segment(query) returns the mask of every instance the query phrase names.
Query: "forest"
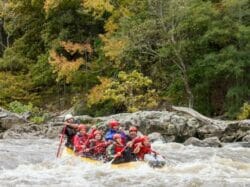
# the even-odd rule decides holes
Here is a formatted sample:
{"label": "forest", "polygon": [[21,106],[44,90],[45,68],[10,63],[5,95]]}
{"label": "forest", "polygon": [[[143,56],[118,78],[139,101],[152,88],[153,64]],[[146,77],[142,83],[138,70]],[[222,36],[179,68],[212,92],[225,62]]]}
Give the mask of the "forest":
{"label": "forest", "polygon": [[250,0],[245,0],[1,0],[0,5],[0,106],[14,110],[32,109],[38,113],[43,113],[47,111],[61,111],[74,106],[77,114],[87,114],[93,116],[109,115],[114,113],[164,109],[172,105],[185,106],[193,108],[204,115],[229,119],[246,118],[250,117]]}

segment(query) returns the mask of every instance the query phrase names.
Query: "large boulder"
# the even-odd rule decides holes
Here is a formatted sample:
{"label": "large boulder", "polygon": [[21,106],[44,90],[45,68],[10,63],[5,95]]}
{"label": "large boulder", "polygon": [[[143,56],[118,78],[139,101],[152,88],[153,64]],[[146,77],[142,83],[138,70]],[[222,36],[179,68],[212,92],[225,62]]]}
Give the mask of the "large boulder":
{"label": "large boulder", "polygon": [[[173,107],[173,111],[140,111],[133,113],[124,113],[101,117],[94,118],[86,115],[80,116],[75,116],[77,123],[87,123],[91,125],[95,125],[105,131],[107,129],[107,125],[110,120],[117,120],[122,124],[123,129],[128,130],[129,126],[134,125],[144,134],[155,133],[150,135],[154,139],[164,139],[165,142],[178,142],[188,144],[195,144],[199,146],[214,146],[220,147],[221,145],[220,141],[225,142],[248,140],[248,132],[250,128],[250,120],[236,121],[228,121],[216,120],[206,117],[191,109],[183,107]],[[63,126],[64,117],[67,113],[54,118],[46,124],[39,125],[28,123],[21,117],[6,111],[0,110],[0,122],[1,127],[4,126],[5,130],[8,129],[2,136],[5,138],[13,136],[14,137],[20,137],[25,136],[30,133],[33,136],[55,138],[57,137]],[[8,128],[3,125],[9,124]],[[8,120],[12,116],[12,120],[8,121]]]}
{"label": "large boulder", "polygon": [[148,134],[148,136],[151,142],[159,141],[160,142],[165,142],[165,140],[161,134],[156,132],[155,132]]}
{"label": "large boulder", "polygon": [[245,142],[246,142],[250,143],[250,134],[248,135],[247,135],[244,137],[243,137],[242,141]]}
{"label": "large boulder", "polygon": [[187,139],[184,143],[184,145],[192,145],[202,147],[207,147],[210,145],[208,143],[203,141],[199,139],[194,137],[191,137]]}
{"label": "large boulder", "polygon": [[241,131],[246,131],[250,130],[250,119],[245,120],[239,121],[238,125],[239,127],[239,129],[243,130]]}
{"label": "large boulder", "polygon": [[205,138],[203,141],[203,142],[208,144],[208,146],[213,147],[222,147],[222,144],[218,138],[219,137],[208,137],[210,138]]}
{"label": "large boulder", "polygon": [[24,117],[14,113],[8,111],[0,107],[0,131],[3,131],[11,128],[16,125],[27,123],[27,121]]}
{"label": "large boulder", "polygon": [[213,137],[215,136],[221,138],[226,128],[226,125],[222,124],[205,124],[203,125],[201,126],[203,127],[198,128],[197,133],[198,133],[198,137],[202,139],[205,138]]}
{"label": "large boulder", "polygon": [[222,145],[219,139],[217,138],[219,137],[213,137],[207,138],[203,140],[197,139],[199,138],[191,137],[185,141],[184,144],[185,145],[192,145],[202,147],[222,147]]}
{"label": "large boulder", "polygon": [[248,130],[245,134],[245,135],[242,139],[243,142],[246,142],[250,143],[250,130]]}

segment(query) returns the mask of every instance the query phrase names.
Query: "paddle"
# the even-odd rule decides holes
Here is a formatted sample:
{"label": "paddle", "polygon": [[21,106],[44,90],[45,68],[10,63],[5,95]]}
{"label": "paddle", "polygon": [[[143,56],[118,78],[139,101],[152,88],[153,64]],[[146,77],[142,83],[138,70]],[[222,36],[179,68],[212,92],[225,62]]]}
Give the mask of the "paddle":
{"label": "paddle", "polygon": [[[83,145],[85,147],[82,151],[80,151],[76,153],[78,156],[84,152],[85,152],[87,152],[85,151],[83,150],[85,149],[86,149],[86,145],[89,143],[90,139],[92,139],[94,135],[94,133],[97,129],[96,128],[92,128],[92,132],[89,134],[87,139]],[[91,150],[104,144],[100,144],[98,145],[93,147],[89,149],[89,151],[87,151],[88,152]]]}
{"label": "paddle", "polygon": [[155,158],[157,154],[158,155],[163,156],[161,157],[165,159],[167,158],[154,150],[151,149],[152,153],[156,154],[155,155]]}
{"label": "paddle", "polygon": [[58,158],[60,155],[62,142],[63,142],[66,129],[67,125],[66,123],[63,128],[62,133],[60,138],[60,142],[58,147],[56,157]]}
{"label": "paddle", "polygon": [[82,153],[91,151],[91,150],[104,145],[106,144],[104,143],[97,145],[87,149],[89,150],[87,151],[85,151],[83,150],[76,153],[78,155],[82,154]]}
{"label": "paddle", "polygon": [[[112,164],[114,160],[118,157],[117,153],[115,156],[114,154],[114,158],[108,163],[111,163]],[[123,153],[128,146],[127,144],[120,152],[121,153]]]}

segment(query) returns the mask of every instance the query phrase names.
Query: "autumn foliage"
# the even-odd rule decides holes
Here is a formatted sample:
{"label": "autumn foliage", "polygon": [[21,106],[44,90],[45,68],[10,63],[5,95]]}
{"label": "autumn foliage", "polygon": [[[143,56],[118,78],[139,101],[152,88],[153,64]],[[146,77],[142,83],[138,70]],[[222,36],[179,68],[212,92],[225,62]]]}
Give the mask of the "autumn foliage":
{"label": "autumn foliage", "polygon": [[136,71],[130,73],[126,73],[122,71],[118,75],[118,79],[114,79],[100,78],[101,84],[96,86],[92,88],[88,96],[88,100],[87,102],[90,107],[95,104],[104,102],[108,100],[112,100],[115,105],[122,105],[126,106],[128,112],[133,112],[144,109],[151,109],[157,106],[158,99],[158,95],[155,90],[150,88],[152,84],[152,82],[149,78],[144,76],[140,73]]}
{"label": "autumn foliage", "polygon": [[101,16],[106,12],[104,11],[108,12],[112,12],[114,8],[114,7],[110,2],[110,0],[83,0],[83,7],[93,13],[93,15],[99,17]]}
{"label": "autumn foliage", "polygon": [[250,49],[249,4],[248,0],[153,0],[1,0],[0,6],[0,104],[5,106],[16,100],[25,105],[29,103],[43,107],[51,106],[55,109],[60,110],[82,103],[79,107],[79,114],[106,115],[113,113],[142,110],[154,108],[158,102],[192,107],[206,116],[225,116],[236,119],[239,113],[245,114],[238,118],[248,118],[248,109],[250,95],[249,86],[250,79],[249,68]]}
{"label": "autumn foliage", "polygon": [[[64,80],[68,83],[71,82],[73,74],[78,70],[79,70],[80,66],[86,63],[86,61],[83,56],[84,54],[85,52],[91,54],[93,51],[90,45],[91,44],[85,43],[87,44],[81,44],[69,42],[61,41],[63,42],[60,42],[61,47],[73,58],[72,59],[69,59],[54,50],[50,50],[50,58],[49,63],[53,66],[54,70],[54,73],[57,73],[57,81]],[[77,53],[81,55],[83,55],[82,56],[78,58],[74,58],[73,57]]]}

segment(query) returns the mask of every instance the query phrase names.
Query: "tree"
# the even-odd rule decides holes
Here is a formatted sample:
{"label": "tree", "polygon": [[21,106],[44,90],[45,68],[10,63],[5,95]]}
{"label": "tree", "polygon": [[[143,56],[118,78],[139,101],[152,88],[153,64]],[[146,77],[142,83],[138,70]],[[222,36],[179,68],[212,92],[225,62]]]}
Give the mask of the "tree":
{"label": "tree", "polygon": [[101,79],[101,84],[93,88],[88,96],[88,100],[87,102],[90,107],[95,104],[104,102],[110,100],[112,101],[114,105],[121,106],[125,106],[127,111],[134,112],[140,110],[153,108],[157,106],[158,96],[155,90],[150,88],[152,81],[148,77],[144,77],[143,74],[134,71],[130,73],[126,73],[122,71],[119,72],[117,80],[111,80],[105,78]]}
{"label": "tree", "polygon": [[6,107],[12,101],[16,100],[21,101],[25,103],[27,103],[30,101],[36,101],[40,98],[39,97],[36,93],[30,93],[31,88],[32,90],[32,85],[28,82],[26,81],[30,78],[27,77],[27,75],[20,75],[16,76],[11,74],[12,73],[7,73],[1,72],[0,75],[0,105]]}
{"label": "tree", "polygon": [[69,42],[66,42],[62,41],[60,43],[65,56],[63,56],[63,53],[59,54],[54,50],[53,49],[50,53],[50,59],[49,63],[53,66],[54,70],[58,75],[57,77],[57,81],[64,80],[65,78],[66,83],[70,83],[72,81],[72,77],[75,72],[79,70],[80,66],[85,64],[87,63],[84,58],[84,54],[86,53],[90,53],[90,55],[93,51],[93,50],[90,45],[91,44],[85,43],[87,44],[81,44]]}
{"label": "tree", "polygon": [[[180,0],[175,1],[151,0],[140,4],[138,13],[117,20],[118,28],[110,34],[105,44],[118,39],[126,38],[126,45],[119,49],[119,55],[114,55],[118,58],[108,58],[120,65],[121,70],[137,69],[152,79],[159,90],[161,90],[161,95],[166,95],[178,104],[183,104],[187,103],[191,107],[193,106],[200,111],[209,115],[220,115],[226,111],[232,116],[249,96],[249,87],[247,84],[249,77],[245,70],[249,69],[248,56],[247,50],[249,50],[249,26],[247,12],[249,8],[246,1],[210,1],[192,0],[188,1]],[[112,48],[103,48],[108,49],[105,54],[112,54]]]}

